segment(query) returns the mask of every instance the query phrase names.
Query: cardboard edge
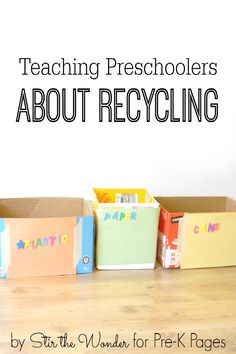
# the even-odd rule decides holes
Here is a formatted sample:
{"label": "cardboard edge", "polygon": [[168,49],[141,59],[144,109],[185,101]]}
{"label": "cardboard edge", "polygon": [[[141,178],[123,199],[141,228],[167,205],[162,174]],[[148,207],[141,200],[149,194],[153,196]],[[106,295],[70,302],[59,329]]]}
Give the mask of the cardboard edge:
{"label": "cardboard edge", "polygon": [[97,265],[97,269],[100,270],[135,270],[150,269],[154,269],[155,267],[155,261],[154,263],[136,264],[118,265]]}

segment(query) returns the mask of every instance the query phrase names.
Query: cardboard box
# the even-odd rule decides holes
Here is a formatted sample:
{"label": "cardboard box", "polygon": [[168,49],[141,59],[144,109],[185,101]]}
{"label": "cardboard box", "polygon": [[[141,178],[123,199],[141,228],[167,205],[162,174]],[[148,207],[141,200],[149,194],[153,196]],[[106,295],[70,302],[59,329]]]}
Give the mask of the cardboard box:
{"label": "cardboard box", "polygon": [[94,199],[93,204],[96,217],[96,262],[97,268],[101,270],[114,269],[147,269],[154,268],[156,259],[157,228],[158,224],[159,209],[159,205],[151,195],[144,189],[94,189]]}
{"label": "cardboard box", "polygon": [[93,272],[94,219],[92,211],[83,199],[77,198],[20,198],[18,199],[0,199],[0,278],[8,278],[32,276],[41,276],[58,275]]}
{"label": "cardboard box", "polygon": [[226,197],[157,197],[155,198],[160,204],[160,213],[157,256],[158,260],[164,268],[198,268],[228,266],[236,265],[236,201]]}

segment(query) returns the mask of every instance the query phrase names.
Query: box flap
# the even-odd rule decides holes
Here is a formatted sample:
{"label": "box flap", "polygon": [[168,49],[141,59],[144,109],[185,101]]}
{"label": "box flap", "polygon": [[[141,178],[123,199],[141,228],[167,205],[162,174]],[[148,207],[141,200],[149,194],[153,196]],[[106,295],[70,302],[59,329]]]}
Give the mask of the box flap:
{"label": "box flap", "polygon": [[228,212],[236,212],[236,201],[230,198],[226,198],[226,202],[225,211]]}
{"label": "box flap", "polygon": [[92,215],[86,207],[84,207],[84,200],[81,198],[21,198],[0,199],[0,218],[37,218],[58,217],[79,216],[83,216],[85,212],[89,214],[87,215]]}
{"label": "box flap", "polygon": [[[212,197],[208,196],[204,197],[199,196],[199,197],[178,197],[154,197],[160,204],[164,208],[169,212],[182,212],[195,213],[218,212],[222,212],[226,211],[226,207],[227,199],[229,199],[224,196],[220,196]],[[230,207],[232,208],[233,203]]]}

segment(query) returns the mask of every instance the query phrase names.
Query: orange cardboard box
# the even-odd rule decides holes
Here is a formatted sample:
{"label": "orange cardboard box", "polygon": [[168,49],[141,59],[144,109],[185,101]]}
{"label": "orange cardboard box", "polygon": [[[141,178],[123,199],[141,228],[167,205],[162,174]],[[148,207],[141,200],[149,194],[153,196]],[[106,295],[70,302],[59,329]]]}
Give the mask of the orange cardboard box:
{"label": "orange cardboard box", "polygon": [[93,268],[94,220],[92,212],[84,200],[79,198],[18,198],[16,199],[0,199],[0,278],[8,278],[32,276],[38,276],[59,275],[91,272]]}

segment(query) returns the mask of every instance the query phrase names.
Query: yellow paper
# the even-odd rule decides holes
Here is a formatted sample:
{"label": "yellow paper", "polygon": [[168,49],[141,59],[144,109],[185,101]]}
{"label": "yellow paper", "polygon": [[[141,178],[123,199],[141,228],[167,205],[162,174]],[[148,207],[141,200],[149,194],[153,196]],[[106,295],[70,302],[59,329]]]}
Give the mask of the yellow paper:
{"label": "yellow paper", "polygon": [[222,213],[186,213],[184,216],[183,235],[183,239],[181,261],[181,268],[195,268],[229,266],[236,265],[236,212],[226,212]]}

